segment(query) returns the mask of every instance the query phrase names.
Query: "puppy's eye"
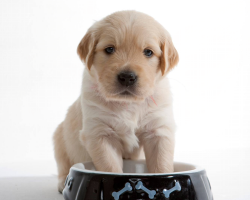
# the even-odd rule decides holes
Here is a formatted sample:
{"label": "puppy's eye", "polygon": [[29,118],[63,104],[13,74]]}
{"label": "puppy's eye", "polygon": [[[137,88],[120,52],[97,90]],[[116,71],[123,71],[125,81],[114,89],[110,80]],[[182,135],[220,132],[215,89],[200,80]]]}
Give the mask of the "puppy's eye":
{"label": "puppy's eye", "polygon": [[107,47],[106,49],[105,47],[105,52],[108,54],[113,54],[115,52],[115,48],[113,47]]}
{"label": "puppy's eye", "polygon": [[152,57],[153,53],[153,51],[149,49],[144,49],[144,52],[143,52],[146,57]]}

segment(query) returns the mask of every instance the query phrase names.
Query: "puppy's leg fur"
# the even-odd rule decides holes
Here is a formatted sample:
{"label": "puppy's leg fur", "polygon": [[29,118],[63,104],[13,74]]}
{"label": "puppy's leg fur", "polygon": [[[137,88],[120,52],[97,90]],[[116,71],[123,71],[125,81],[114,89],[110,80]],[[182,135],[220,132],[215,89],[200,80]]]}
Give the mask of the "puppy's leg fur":
{"label": "puppy's leg fur", "polygon": [[147,166],[150,173],[169,173],[174,171],[173,158],[174,160],[174,134],[166,125],[155,130],[150,133],[146,134],[143,140],[144,149],[145,153]]}
{"label": "puppy's leg fur", "polygon": [[69,172],[70,167],[71,167],[69,159],[67,154],[66,151],[65,143],[63,135],[63,123],[61,123],[57,128],[54,134],[53,141],[54,139],[54,148],[55,158],[57,163],[58,175],[58,191],[61,193],[64,188],[64,182]]}
{"label": "puppy's leg fur", "polygon": [[112,133],[108,132],[102,132],[106,129],[110,129],[104,126],[98,126],[98,128],[93,128],[93,131],[98,130],[102,130],[101,132],[97,133],[92,132],[92,133],[86,136],[86,135],[82,133],[80,137],[82,141],[86,144],[86,148],[97,170],[100,171],[113,172],[120,173],[124,172],[122,170],[123,163],[122,158],[122,147],[119,138]]}

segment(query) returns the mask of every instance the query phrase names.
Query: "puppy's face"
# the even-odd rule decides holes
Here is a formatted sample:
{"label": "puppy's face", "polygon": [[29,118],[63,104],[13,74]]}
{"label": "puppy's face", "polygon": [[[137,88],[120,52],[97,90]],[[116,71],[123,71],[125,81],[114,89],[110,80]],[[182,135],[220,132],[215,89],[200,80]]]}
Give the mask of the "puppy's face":
{"label": "puppy's face", "polygon": [[99,91],[106,100],[127,101],[142,101],[146,98],[154,93],[155,86],[162,76],[168,72],[178,61],[178,54],[173,45],[170,37],[165,29],[152,18],[144,14],[133,11],[124,11],[115,13],[94,24],[88,31],[78,46],[78,53],[80,57],[86,64],[90,71],[91,76],[95,79]]}

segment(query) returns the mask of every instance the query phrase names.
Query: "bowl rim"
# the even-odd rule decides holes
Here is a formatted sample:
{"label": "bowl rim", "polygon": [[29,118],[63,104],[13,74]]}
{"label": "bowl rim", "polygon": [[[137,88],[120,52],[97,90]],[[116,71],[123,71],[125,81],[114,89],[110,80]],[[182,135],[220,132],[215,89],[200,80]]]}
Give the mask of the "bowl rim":
{"label": "bowl rim", "polygon": [[[88,164],[92,163],[92,161],[88,161],[88,162],[81,163],[77,163],[73,165],[70,169],[70,170],[74,170],[80,172],[91,174],[107,175],[126,176],[155,176],[170,175],[168,176],[174,175],[178,175],[189,174],[198,173],[202,171],[205,171],[205,169],[197,165],[192,164],[190,163],[174,161],[174,165],[185,165],[190,167],[194,167],[194,169],[190,170],[174,172],[170,173],[116,173],[100,171],[90,170],[85,168],[84,164]],[[145,163],[145,160],[128,160],[131,162],[141,162]],[[126,162],[126,160],[123,161]]]}

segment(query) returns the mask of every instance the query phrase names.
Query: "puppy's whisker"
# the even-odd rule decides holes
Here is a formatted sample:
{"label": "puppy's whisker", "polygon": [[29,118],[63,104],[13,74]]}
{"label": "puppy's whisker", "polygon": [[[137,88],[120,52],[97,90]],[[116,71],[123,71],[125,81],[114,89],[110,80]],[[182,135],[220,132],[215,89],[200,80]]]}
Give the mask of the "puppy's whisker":
{"label": "puppy's whisker", "polygon": [[157,104],[154,99],[152,95],[150,97],[157,107]]}
{"label": "puppy's whisker", "polygon": [[97,88],[97,86],[92,86],[90,87],[92,90],[96,90]]}
{"label": "puppy's whisker", "polygon": [[182,86],[183,88],[187,89],[185,85],[183,84],[185,83],[183,83],[177,79],[171,78],[167,78],[170,80],[172,80],[176,82]]}
{"label": "puppy's whisker", "polygon": [[128,110],[128,104],[126,102],[122,102],[122,105],[126,108],[124,109]]}

